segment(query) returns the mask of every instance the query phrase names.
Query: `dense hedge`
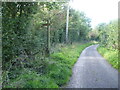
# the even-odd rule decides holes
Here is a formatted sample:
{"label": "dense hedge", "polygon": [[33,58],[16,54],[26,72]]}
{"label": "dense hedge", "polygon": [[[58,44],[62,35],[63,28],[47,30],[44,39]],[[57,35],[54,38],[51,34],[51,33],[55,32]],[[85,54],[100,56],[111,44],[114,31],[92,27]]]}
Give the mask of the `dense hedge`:
{"label": "dense hedge", "polygon": [[[54,52],[54,48],[57,44],[61,43],[65,43],[66,16],[67,6],[66,8],[66,3],[52,2],[2,2],[2,48],[3,46],[2,53],[2,60],[3,66],[2,64],[3,72],[3,86],[7,84],[13,80],[21,76],[21,72],[22,72],[27,69],[31,71],[32,71],[36,70],[41,72],[39,73],[43,73],[45,72],[44,68],[47,67],[44,65],[46,65],[44,61],[46,57],[51,56],[47,54],[55,53]],[[87,39],[87,35],[90,30],[91,30],[90,26],[90,22],[89,18],[86,17],[84,13],[78,12],[70,8],[69,27],[69,42],[77,42],[84,39]],[[38,66],[33,64],[35,64],[36,57],[39,61],[43,62],[42,63],[38,63]],[[39,53],[39,56],[35,56],[38,55]],[[52,82],[47,82],[50,83]]]}

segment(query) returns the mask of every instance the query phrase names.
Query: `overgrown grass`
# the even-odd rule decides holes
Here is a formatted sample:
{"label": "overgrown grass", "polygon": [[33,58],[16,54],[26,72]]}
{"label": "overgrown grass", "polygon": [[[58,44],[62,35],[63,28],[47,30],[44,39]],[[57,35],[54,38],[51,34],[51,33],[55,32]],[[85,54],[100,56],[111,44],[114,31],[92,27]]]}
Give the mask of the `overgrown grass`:
{"label": "overgrown grass", "polygon": [[62,48],[61,52],[52,54],[51,57],[50,62],[52,62],[52,64],[49,64],[48,68],[50,72],[48,75],[53,79],[54,79],[55,83],[59,86],[63,85],[64,84],[69,81],[69,79],[72,74],[72,67],[75,63],[79,57],[80,54],[84,48],[92,44],[90,44],[90,43],[88,44],[82,44],[84,45],[79,44],[75,44],[67,46],[66,46],[63,48]]}
{"label": "overgrown grass", "polygon": [[[22,71],[21,73],[22,73],[17,79],[11,80],[7,86],[5,87],[22,88],[58,88],[60,87],[69,81],[70,77],[72,74],[72,68],[75,63],[79,57],[80,54],[83,50],[84,49],[90,45],[92,44],[90,43],[83,44],[77,43],[75,43],[71,45],[65,45],[61,48],[60,52],[55,53],[51,54],[49,58],[45,58],[45,59],[41,61],[41,59],[40,61],[37,54],[36,58],[37,57],[32,63],[34,64],[32,68],[32,69],[27,68]],[[42,73],[41,75],[41,70],[43,70]],[[41,67],[43,68],[38,68]]]}
{"label": "overgrown grass", "polygon": [[98,49],[97,49],[100,54],[111,64],[114,68],[118,69],[118,50],[108,49],[102,46],[99,46]]}

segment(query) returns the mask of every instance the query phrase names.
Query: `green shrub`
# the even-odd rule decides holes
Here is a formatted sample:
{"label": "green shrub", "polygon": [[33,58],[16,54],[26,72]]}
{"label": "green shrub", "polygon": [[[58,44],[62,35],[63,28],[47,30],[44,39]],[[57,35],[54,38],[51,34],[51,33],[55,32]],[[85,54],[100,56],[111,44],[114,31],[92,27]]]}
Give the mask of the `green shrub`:
{"label": "green shrub", "polygon": [[99,49],[98,50],[101,55],[115,68],[118,69],[118,50],[107,49],[107,48],[101,46],[97,48]]}
{"label": "green shrub", "polygon": [[[41,60],[40,61],[37,54],[36,57],[34,61],[29,62],[28,66],[27,67],[29,66],[29,68],[22,70],[22,74],[17,78],[12,80],[11,79],[8,85],[6,85],[6,88],[10,87],[11,88],[58,88],[60,87],[69,81],[70,77],[72,74],[72,68],[75,63],[79,57],[79,56],[83,49],[90,45],[91,45],[91,43],[81,44],[78,43],[78,44],[69,45],[62,47],[60,52],[55,53],[51,54],[49,58],[45,58]],[[43,71],[45,72],[41,72],[41,70]],[[43,66],[42,67],[42,68],[39,67]]]}
{"label": "green shrub", "polygon": [[23,73],[25,74],[20,75],[19,78],[16,79],[11,81],[10,84],[5,87],[6,88],[46,88],[44,87],[49,88],[58,88],[58,86],[53,80],[48,77],[44,75],[40,75],[35,72],[27,71],[25,72]]}

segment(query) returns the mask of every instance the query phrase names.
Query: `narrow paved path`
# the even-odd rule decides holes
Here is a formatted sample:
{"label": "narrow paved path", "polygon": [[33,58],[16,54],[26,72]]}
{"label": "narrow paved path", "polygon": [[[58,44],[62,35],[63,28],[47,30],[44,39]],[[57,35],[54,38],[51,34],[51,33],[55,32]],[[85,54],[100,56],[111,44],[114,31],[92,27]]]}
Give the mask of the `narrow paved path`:
{"label": "narrow paved path", "polygon": [[81,53],[81,54],[78,60],[73,68],[73,74],[71,78],[69,83],[67,84],[66,88],[118,88],[118,73],[116,69],[112,68],[110,64],[108,64],[108,62],[98,53],[96,49],[97,49],[98,45],[93,45],[88,47]]}

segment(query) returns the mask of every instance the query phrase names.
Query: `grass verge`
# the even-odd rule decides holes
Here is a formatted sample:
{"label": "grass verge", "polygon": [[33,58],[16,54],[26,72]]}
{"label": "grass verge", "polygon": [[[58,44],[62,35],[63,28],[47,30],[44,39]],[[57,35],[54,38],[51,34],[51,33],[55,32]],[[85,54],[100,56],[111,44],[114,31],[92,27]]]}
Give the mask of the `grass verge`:
{"label": "grass verge", "polygon": [[99,46],[97,50],[98,50],[98,51],[108,62],[109,63],[115,68],[118,69],[118,50],[108,49],[102,46]]}
{"label": "grass verge", "polygon": [[[81,44],[79,43],[75,43],[71,45],[64,45],[59,52],[51,54],[49,58],[46,58],[43,60],[38,59],[39,55],[36,55],[36,59],[32,62],[32,68],[26,68],[22,70],[21,75],[17,78],[10,81],[8,85],[4,86],[7,88],[58,88],[60,87],[69,81],[70,77],[72,74],[72,68],[75,63],[79,57],[80,54],[83,50],[84,49],[90,45],[91,45],[91,43]],[[42,75],[41,73],[42,71]]]}

